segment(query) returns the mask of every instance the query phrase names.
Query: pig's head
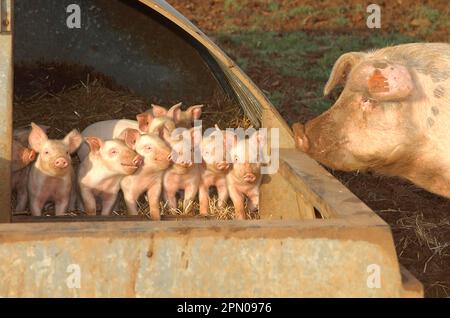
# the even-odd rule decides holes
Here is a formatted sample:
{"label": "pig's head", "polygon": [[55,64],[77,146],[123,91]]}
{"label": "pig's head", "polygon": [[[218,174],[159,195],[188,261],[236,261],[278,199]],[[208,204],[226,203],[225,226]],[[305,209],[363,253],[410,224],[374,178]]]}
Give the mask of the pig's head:
{"label": "pig's head", "polygon": [[187,111],[182,111],[180,107],[181,107],[182,103],[180,103],[173,106],[168,110],[162,106],[152,104],[152,112],[155,117],[168,117],[172,119],[175,123],[177,127],[188,128],[193,127],[194,121],[199,119],[201,115],[203,105],[196,105],[188,107]]}
{"label": "pig's head", "polygon": [[[165,130],[170,133],[177,128],[173,118],[170,114],[166,116],[161,115],[157,112],[158,116],[155,115],[155,112],[143,112],[145,113],[137,114],[136,118],[138,122],[139,130],[144,133],[158,133],[164,129]],[[178,109],[179,112],[179,108]]]}
{"label": "pig's head", "polygon": [[129,128],[123,131],[118,138],[124,140],[131,139],[131,146],[143,159],[143,168],[155,171],[161,171],[167,169],[171,163],[171,147],[165,142],[163,138],[167,137],[164,127],[162,128],[159,134],[153,133],[148,133],[142,134],[137,130]]}
{"label": "pig's head", "polygon": [[128,136],[125,140],[116,139],[110,140],[103,140],[97,137],[86,137],[85,140],[90,147],[90,151],[89,155],[91,159],[99,161],[100,163],[106,170],[119,175],[130,175],[136,172],[143,162],[142,157],[135,152],[132,148],[134,147],[131,137]]}
{"label": "pig's head", "polygon": [[407,66],[401,63],[363,53],[352,52],[342,55],[335,64],[324,90],[325,95],[329,94],[337,84],[346,82],[342,93],[336,102],[329,110],[303,125],[295,123],[293,127],[297,147],[325,165],[334,169],[349,171],[354,170],[380,170],[403,158],[416,146],[421,144],[420,129],[415,122],[415,115],[411,100],[418,98],[412,74]]}
{"label": "pig's head", "polygon": [[175,131],[168,140],[172,150],[170,156],[170,158],[176,168],[186,169],[192,167],[194,163],[195,155],[195,151],[199,148],[201,141],[201,130],[197,128],[193,128],[189,129],[179,128],[181,132]]}
{"label": "pig's head", "polygon": [[226,132],[221,130],[216,126],[212,133],[202,139],[201,146],[201,152],[203,160],[206,165],[207,169],[217,172],[228,172],[231,166],[231,163],[227,163],[226,152],[227,141]]}
{"label": "pig's head", "polygon": [[256,183],[261,174],[261,168],[263,164],[261,159],[259,156],[260,152],[260,148],[265,142],[265,136],[259,130],[247,138],[238,138],[238,135],[231,136],[227,133],[227,149],[229,149],[230,156],[233,163],[233,167],[231,173],[237,178],[243,182],[249,184]]}
{"label": "pig's head", "polygon": [[71,165],[71,155],[78,149],[82,142],[82,136],[78,131],[73,130],[69,133],[61,140],[50,140],[44,130],[33,122],[31,125],[31,130],[28,141],[31,149],[38,153],[38,157],[36,161],[37,168],[48,175],[55,176],[62,176],[70,173]]}
{"label": "pig's head", "polygon": [[12,171],[14,172],[23,169],[36,159],[36,152],[33,150],[23,146],[19,141],[13,140],[12,149]]}

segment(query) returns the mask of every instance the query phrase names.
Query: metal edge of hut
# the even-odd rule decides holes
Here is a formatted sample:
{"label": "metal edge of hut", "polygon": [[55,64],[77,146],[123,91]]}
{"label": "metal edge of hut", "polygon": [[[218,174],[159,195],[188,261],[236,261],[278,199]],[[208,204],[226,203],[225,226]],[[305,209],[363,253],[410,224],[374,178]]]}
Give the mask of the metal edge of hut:
{"label": "metal edge of hut", "polygon": [[[232,85],[242,106],[254,125],[280,129],[280,169],[273,181],[282,183],[283,187],[291,189],[286,194],[295,196],[294,205],[288,205],[289,209],[305,210],[311,215],[315,208],[319,210],[325,220],[282,221],[278,220],[262,220],[254,223],[234,221],[228,222],[213,221],[207,223],[196,221],[183,222],[181,230],[174,222],[156,223],[129,222],[119,223],[110,222],[98,223],[65,223],[17,224],[0,224],[0,241],[7,243],[24,240],[45,239],[66,234],[68,238],[81,235],[121,233],[166,232],[175,231],[186,233],[215,228],[214,233],[222,231],[238,237],[242,235],[251,237],[255,235],[262,237],[282,236],[293,237],[301,236],[320,237],[331,239],[358,241],[373,243],[388,259],[391,272],[401,277],[402,290],[396,295],[407,297],[423,296],[422,286],[412,275],[399,265],[395,251],[391,232],[388,225],[321,166],[307,156],[295,150],[292,132],[286,123],[264,95],[231,59],[203,33],[188,20],[166,2],[157,0],[138,0],[177,24],[199,42],[206,47],[219,64]],[[10,146],[12,97],[9,80],[2,84],[6,87],[7,96],[1,96],[7,103],[2,109],[6,115],[2,122],[1,139],[7,141],[1,150],[4,158],[10,158],[10,150],[6,149]],[[280,198],[265,201],[271,208],[280,207]],[[6,40],[6,48],[10,47],[12,37],[3,34],[1,40]],[[270,187],[263,188],[263,197],[270,197]],[[2,209],[9,209],[9,199],[6,208],[4,199]],[[7,171],[2,163],[2,175]],[[5,74],[11,74],[9,67]]]}

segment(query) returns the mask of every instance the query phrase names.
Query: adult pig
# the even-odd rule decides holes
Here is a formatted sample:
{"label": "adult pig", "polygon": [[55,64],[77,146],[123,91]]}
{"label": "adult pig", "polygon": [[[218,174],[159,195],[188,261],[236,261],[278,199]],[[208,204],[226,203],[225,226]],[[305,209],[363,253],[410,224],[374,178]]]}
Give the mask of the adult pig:
{"label": "adult pig", "polygon": [[342,55],[336,62],[324,90],[326,96],[339,84],[344,84],[344,89],[335,104],[326,112],[303,125],[297,124],[293,126],[297,147],[330,168],[347,171],[373,171],[388,175],[403,177],[430,191],[450,198],[450,45],[442,43],[415,43],[389,47],[365,53],[361,52],[353,52]]}
{"label": "adult pig", "polygon": [[46,202],[51,201],[55,203],[55,214],[59,216],[64,214],[67,210],[68,206],[72,204],[75,199],[74,172],[71,163],[71,154],[77,150],[82,141],[82,137],[75,129],[68,133],[63,140],[53,140],[49,139],[43,129],[32,122],[29,138],[30,147],[38,154],[37,158],[30,171],[28,181],[28,188],[30,203],[30,209],[33,216],[40,216],[43,208]]}

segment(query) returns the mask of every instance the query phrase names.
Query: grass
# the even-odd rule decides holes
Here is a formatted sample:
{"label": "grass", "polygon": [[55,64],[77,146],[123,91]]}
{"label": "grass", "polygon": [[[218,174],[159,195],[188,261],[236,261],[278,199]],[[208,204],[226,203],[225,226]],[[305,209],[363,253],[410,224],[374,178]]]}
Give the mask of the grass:
{"label": "grass", "polygon": [[[358,51],[416,41],[414,37],[397,34],[386,35],[378,32],[371,32],[370,36],[365,33],[342,33],[338,34],[328,33],[314,34],[301,31],[286,33],[253,31],[237,33],[221,33],[217,35],[219,41],[228,43],[229,52],[236,60],[240,67],[247,71],[253,67],[265,65],[284,77],[295,78],[303,80],[305,84],[295,90],[294,99],[300,100],[311,91],[315,94],[307,99],[312,100],[307,106],[314,112],[321,112],[331,106],[331,100],[321,99],[323,87],[328,78],[330,70],[334,63],[341,54],[351,51]],[[277,90],[268,92],[269,98],[275,106],[282,105],[286,95]],[[245,51],[248,54],[240,54]]]}

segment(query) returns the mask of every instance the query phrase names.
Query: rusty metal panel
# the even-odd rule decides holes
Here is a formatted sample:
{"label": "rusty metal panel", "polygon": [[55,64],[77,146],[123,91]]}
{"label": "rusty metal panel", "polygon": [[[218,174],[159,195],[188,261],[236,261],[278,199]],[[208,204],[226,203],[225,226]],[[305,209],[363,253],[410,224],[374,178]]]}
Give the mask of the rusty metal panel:
{"label": "rusty metal panel", "polygon": [[[9,260],[0,263],[0,296],[5,297],[390,297],[421,296],[420,284],[411,280],[405,291],[389,227],[344,226],[345,220],[308,221],[248,221],[124,222],[33,224],[0,225],[0,259]],[[74,288],[70,283],[74,267],[79,269],[79,288]],[[379,268],[379,284],[374,284],[371,279],[371,268]]]}
{"label": "rusty metal panel", "polygon": [[[12,98],[13,94],[12,52],[12,36],[9,28],[2,27],[0,34],[0,222],[10,222],[11,215],[10,211],[11,193],[10,185],[11,173],[10,169],[11,151],[12,121]],[[2,18],[2,24],[8,17],[8,11],[10,16],[11,5],[10,1],[0,1],[2,8],[1,16]],[[6,23],[10,26],[12,23]]]}

